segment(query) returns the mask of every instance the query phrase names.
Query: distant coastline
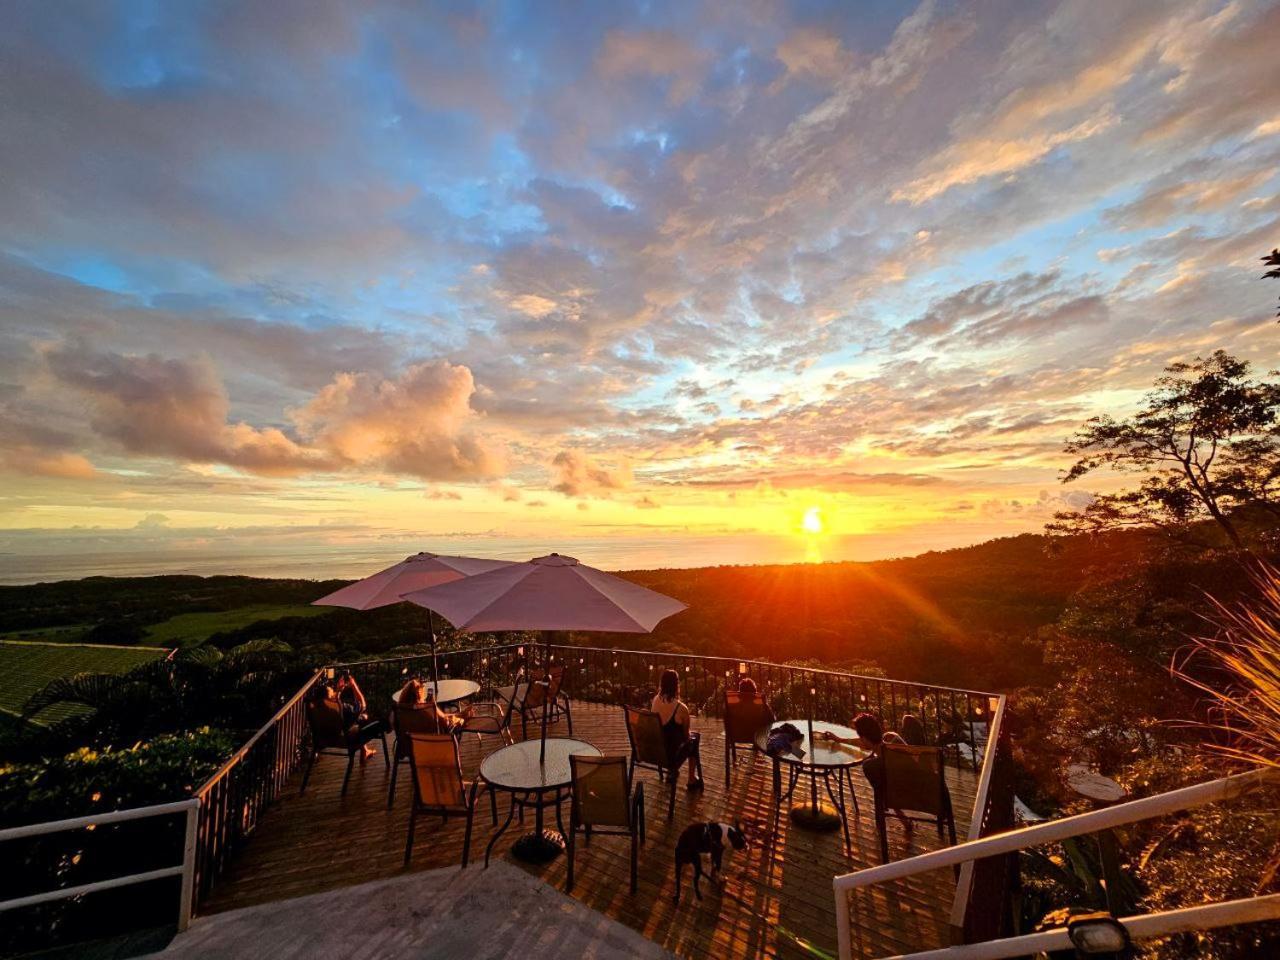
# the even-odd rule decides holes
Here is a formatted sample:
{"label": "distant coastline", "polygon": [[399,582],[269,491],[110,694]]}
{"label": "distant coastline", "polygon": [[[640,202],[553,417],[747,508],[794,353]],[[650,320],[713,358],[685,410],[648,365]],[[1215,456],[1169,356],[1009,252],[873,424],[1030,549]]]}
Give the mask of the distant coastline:
{"label": "distant coastline", "polygon": [[488,537],[438,539],[425,534],[419,539],[326,545],[302,544],[276,549],[235,549],[226,544],[177,548],[166,545],[150,549],[51,549],[47,552],[0,552],[0,585],[16,585],[99,576],[143,576],[173,574],[236,575],[271,578],[310,579],[358,578],[418,550],[522,560],[554,550],[573,555],[602,569],[625,570],[844,561],[873,561],[968,545],[963,542],[939,542],[937,537],[921,537],[919,543],[904,543],[900,536],[823,537],[813,541],[803,537],[742,534],[699,536],[565,538],[561,540]]}

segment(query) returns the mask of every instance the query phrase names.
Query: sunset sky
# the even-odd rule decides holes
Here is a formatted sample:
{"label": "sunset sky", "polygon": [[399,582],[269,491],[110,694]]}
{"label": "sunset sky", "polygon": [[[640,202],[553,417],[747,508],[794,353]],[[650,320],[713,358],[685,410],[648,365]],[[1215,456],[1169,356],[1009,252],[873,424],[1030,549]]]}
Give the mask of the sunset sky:
{"label": "sunset sky", "polygon": [[439,545],[496,556],[563,547],[610,566],[886,557],[1032,529],[1109,480],[1061,486],[1062,442],[1088,415],[1126,410],[1168,361],[1224,346],[1265,368],[1276,365],[1275,290],[1260,281],[1258,259],[1280,241],[1280,6],[1273,3],[785,2],[426,5],[306,3],[154,3],[7,3],[0,46],[0,553],[327,550],[390,554]]}

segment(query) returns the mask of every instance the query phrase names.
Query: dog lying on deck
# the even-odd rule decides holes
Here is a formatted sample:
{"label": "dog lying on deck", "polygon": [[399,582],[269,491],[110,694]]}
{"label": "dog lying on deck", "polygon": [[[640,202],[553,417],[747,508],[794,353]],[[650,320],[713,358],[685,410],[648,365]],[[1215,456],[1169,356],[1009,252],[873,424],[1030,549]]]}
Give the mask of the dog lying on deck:
{"label": "dog lying on deck", "polygon": [[676,845],[675,856],[676,880],[674,902],[678,904],[680,900],[683,869],[686,864],[692,864],[694,869],[694,890],[696,899],[701,901],[700,882],[703,873],[702,854],[710,854],[712,866],[711,875],[713,880],[720,880],[722,861],[726,842],[735,850],[743,850],[748,844],[740,823],[705,822],[691,825],[682,832]]}

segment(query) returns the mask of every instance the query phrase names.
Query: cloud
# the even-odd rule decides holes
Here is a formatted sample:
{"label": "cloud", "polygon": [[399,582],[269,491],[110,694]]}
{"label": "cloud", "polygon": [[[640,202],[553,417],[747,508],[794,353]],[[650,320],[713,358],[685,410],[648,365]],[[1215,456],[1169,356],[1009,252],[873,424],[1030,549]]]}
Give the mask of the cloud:
{"label": "cloud", "polygon": [[165,358],[156,354],[128,355],[94,350],[81,341],[57,345],[46,353],[48,369],[58,382],[79,392],[90,406],[94,431],[129,453],[158,456],[199,463],[221,463],[254,473],[279,476],[354,469],[382,471],[430,480],[461,481],[495,477],[505,468],[502,453],[471,432],[475,414],[469,405],[474,386],[469,369],[438,360],[409,366],[398,378],[386,379],[363,373],[343,373],[290,414],[297,436],[281,428],[229,421],[230,404],[223,384],[208,358]]}
{"label": "cloud", "polygon": [[1263,185],[1280,171],[1278,167],[1268,166],[1261,169],[1234,176],[1215,179],[1179,180],[1163,185],[1152,184],[1135,201],[1107,209],[1104,214],[1108,222],[1123,229],[1134,230],[1158,226],[1176,216],[1213,211],[1229,204],[1245,193]]}
{"label": "cloud", "polygon": [[476,389],[470,369],[443,361],[426,361],[408,366],[399,377],[386,379],[363,373],[343,373],[290,415],[303,438],[344,467],[374,468],[436,481],[463,481],[493,478],[505,470],[503,451],[474,432],[475,413],[469,402]]}
{"label": "cloud", "polygon": [[92,429],[130,453],[170,457],[198,462],[217,462],[268,475],[289,475],[329,465],[326,456],[305,449],[276,427],[257,428],[243,422],[228,422],[230,404],[221,382],[207,359],[168,359],[155,354],[132,356],[96,351],[81,342],[61,344],[48,351],[45,358],[50,372],[62,384],[79,392],[90,406]]}
{"label": "cloud", "polygon": [[851,65],[851,56],[845,49],[839,37],[813,27],[801,27],[790,34],[777,46],[776,55],[785,67],[787,77],[805,77],[825,81],[833,81],[849,70]]}
{"label": "cloud", "polygon": [[636,76],[647,76],[665,79],[667,83],[667,102],[674,106],[681,104],[694,93],[707,59],[706,54],[675,33],[659,31],[632,31],[614,30],[607,33],[596,58],[596,70],[605,79],[620,80]]}
{"label": "cloud", "polygon": [[631,486],[633,479],[632,471],[629,463],[625,461],[611,467],[604,464],[579,449],[566,449],[559,452],[551,461],[552,475],[552,489],[571,497],[594,496],[609,496],[612,492],[623,490]]}
{"label": "cloud", "polygon": [[949,146],[929,162],[916,178],[893,192],[892,199],[920,205],[957,186],[968,184],[990,177],[1014,173],[1039,161],[1057,148],[1093,137],[1113,126],[1118,120],[1109,110],[1104,110],[1065,129],[1053,131],[1036,131],[1008,138],[979,137]]}
{"label": "cloud", "polygon": [[505,503],[516,503],[521,501],[523,497],[523,493],[519,488],[512,485],[500,483],[494,483],[489,486],[490,492],[497,496]]}

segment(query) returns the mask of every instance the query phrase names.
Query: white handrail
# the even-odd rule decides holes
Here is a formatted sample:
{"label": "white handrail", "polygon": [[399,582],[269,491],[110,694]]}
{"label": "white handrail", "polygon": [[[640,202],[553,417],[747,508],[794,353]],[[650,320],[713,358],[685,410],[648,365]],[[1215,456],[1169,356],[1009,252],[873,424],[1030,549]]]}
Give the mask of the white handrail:
{"label": "white handrail", "polygon": [[1280,769],[1260,768],[1248,772],[1167,792],[1094,811],[1030,826],[835,877],[833,883],[836,906],[840,958],[847,960],[851,955],[851,933],[847,897],[852,890],[929,871],[1021,850],[1027,847],[1054,842],[1239,796],[1270,782],[1280,781]]}
{"label": "white handrail", "polygon": [[56,821],[36,823],[9,828],[0,829],[0,842],[75,829],[186,811],[194,800],[188,799],[143,807],[109,811],[103,813]]}
{"label": "white handrail", "polygon": [[[1196,906],[1170,911],[1121,918],[1119,922],[1125,926],[1131,939],[1137,941],[1192,931],[1202,931],[1280,918],[1280,893],[1257,897]],[[897,956],[885,960],[999,960],[1073,948],[1066,927],[1031,934],[984,942],[950,947]]]}
{"label": "white handrail", "polygon": [[0,902],[0,912],[52,901],[73,898],[100,891],[141,883],[172,876],[182,876],[178,921],[179,932],[186,930],[191,918],[191,905],[195,866],[196,833],[200,803],[197,798],[43,823],[32,824],[0,830],[0,843],[23,838],[179,813],[185,813],[185,836],[182,862],[177,865],[39,893]]}
{"label": "white handrail", "polygon": [[[970,826],[968,840],[976,840],[981,838],[985,815],[988,805],[996,766],[1001,733],[1007,702],[1006,695],[1000,695],[989,724],[983,764],[973,809],[974,813]],[[973,860],[962,864],[952,907],[951,924],[953,928],[962,928],[973,879]]]}

